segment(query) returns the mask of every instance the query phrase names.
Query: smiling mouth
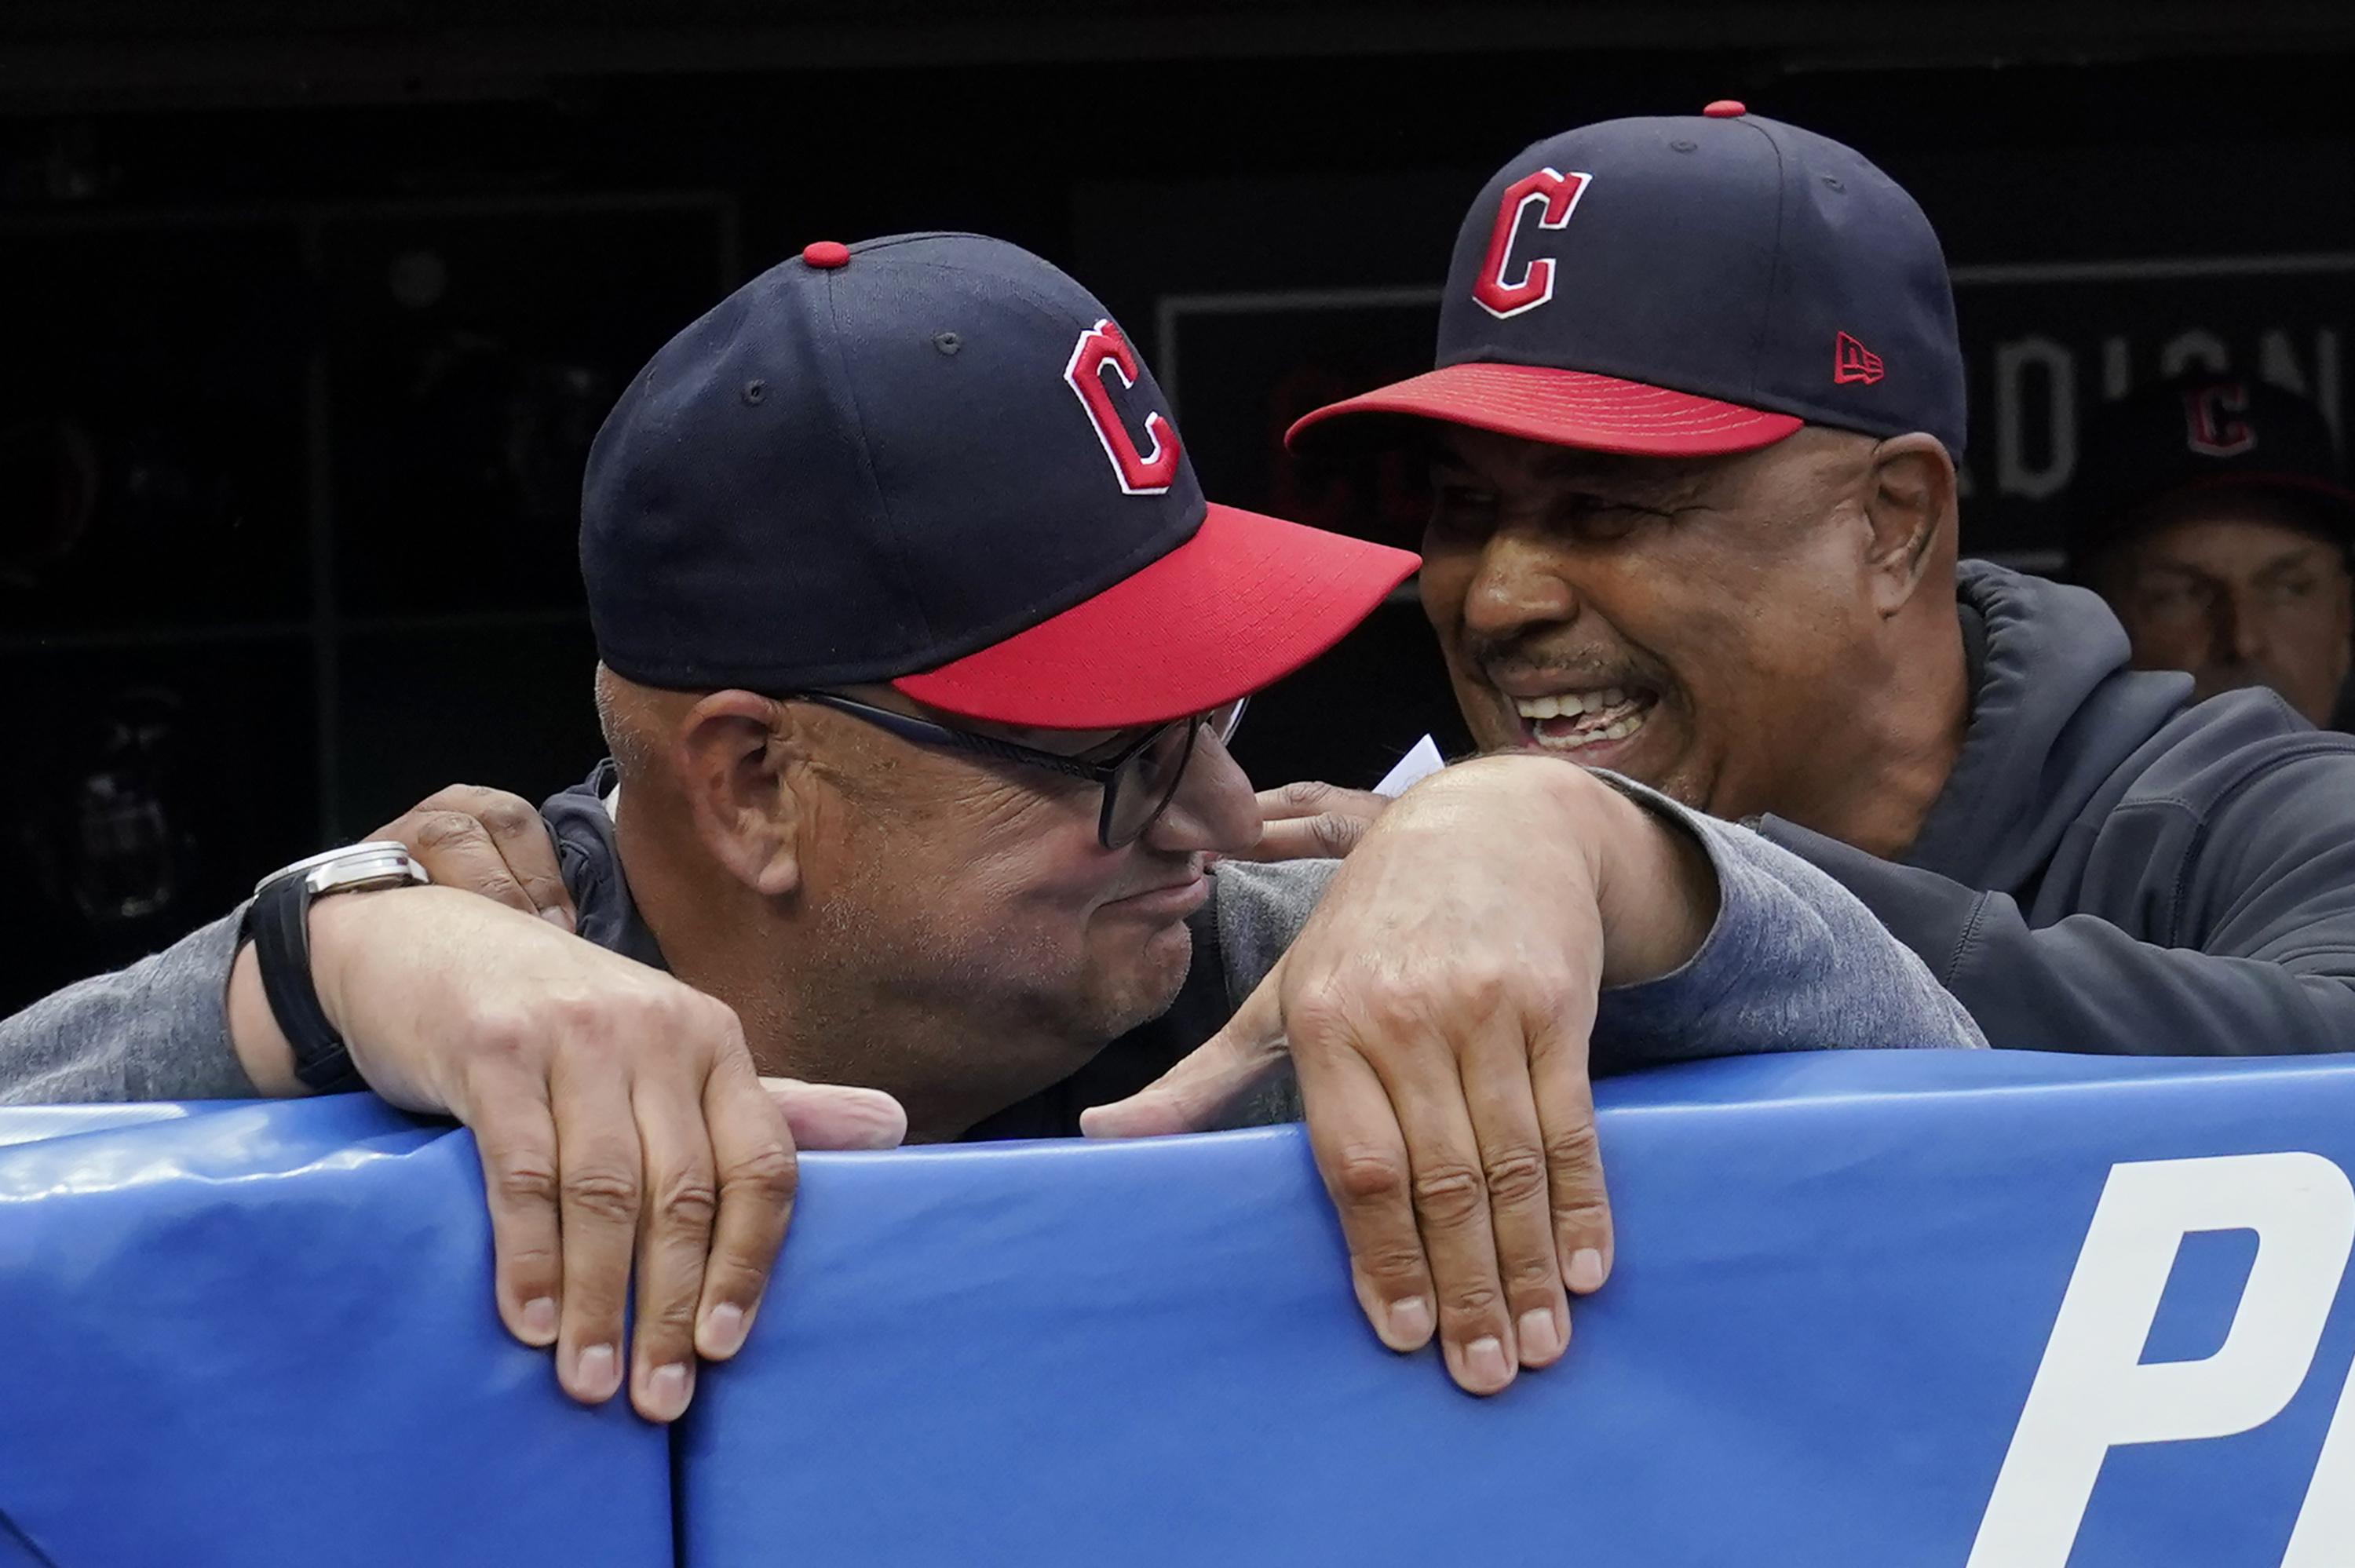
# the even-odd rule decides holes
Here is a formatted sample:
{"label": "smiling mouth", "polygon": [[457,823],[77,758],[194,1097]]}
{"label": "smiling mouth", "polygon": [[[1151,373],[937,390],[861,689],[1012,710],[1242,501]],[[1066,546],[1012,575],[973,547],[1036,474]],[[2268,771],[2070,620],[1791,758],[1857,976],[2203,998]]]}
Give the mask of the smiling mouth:
{"label": "smiling mouth", "polygon": [[1575,689],[1532,697],[1508,696],[1532,745],[1550,751],[1573,753],[1629,738],[1641,732],[1658,703],[1657,694],[1644,689],[1614,687]]}

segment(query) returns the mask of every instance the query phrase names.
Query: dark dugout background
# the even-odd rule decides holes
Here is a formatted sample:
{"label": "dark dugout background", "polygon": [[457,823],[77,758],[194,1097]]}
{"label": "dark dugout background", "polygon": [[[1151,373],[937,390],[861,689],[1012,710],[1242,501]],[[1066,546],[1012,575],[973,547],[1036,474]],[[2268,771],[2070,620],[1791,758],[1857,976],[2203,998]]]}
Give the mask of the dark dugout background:
{"label": "dark dugout background", "polygon": [[[0,17],[0,1011],[178,936],[285,859],[368,831],[441,783],[465,779],[538,796],[578,778],[597,754],[572,538],[581,458],[620,381],[727,288],[812,239],[954,226],[1011,238],[1073,270],[1148,347],[1213,494],[1334,526],[1413,532],[1421,503],[1406,466],[1306,471],[1279,461],[1278,436],[1297,411],[1426,365],[1434,301],[1452,231],[1486,174],[1523,143],[1578,122],[1732,98],[1857,144],[1923,201],[1955,263],[1974,390],[1966,547],[2047,567],[2082,412],[2136,381],[2195,363],[2233,366],[2302,388],[2343,427],[2355,342],[2355,20],[2339,5],[2261,4],[1349,6],[1262,4],[473,4],[16,0]],[[1366,783],[1419,734],[1455,725],[1419,612],[1399,604],[1257,707],[1240,749],[1263,783],[1311,775]]]}

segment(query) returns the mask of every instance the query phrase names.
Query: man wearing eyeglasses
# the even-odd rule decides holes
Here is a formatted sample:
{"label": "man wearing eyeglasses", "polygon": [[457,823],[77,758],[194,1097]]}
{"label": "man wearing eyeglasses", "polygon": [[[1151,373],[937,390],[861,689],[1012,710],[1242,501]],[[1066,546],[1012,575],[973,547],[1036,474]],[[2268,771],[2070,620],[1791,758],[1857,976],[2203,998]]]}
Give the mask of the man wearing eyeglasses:
{"label": "man wearing eyeglasses", "polygon": [[[1248,695],[1329,648],[1414,567],[1412,554],[1206,503],[1151,376],[1096,301],[1036,257],[971,235],[811,245],[688,326],[635,377],[594,444],[585,481],[581,556],[600,658],[595,697],[612,756],[586,783],[508,825],[515,866],[554,845],[582,944],[485,899],[432,886],[325,895],[404,880],[402,842],[341,851],[268,880],[237,929],[202,932],[163,959],[226,1006],[235,1061],[198,1093],[360,1087],[467,1122],[482,1145],[504,1319],[527,1343],[551,1346],[567,1392],[671,1419],[691,1398],[696,1365],[741,1346],[785,1221],[793,1149],[761,1100],[755,1071],[890,1094],[918,1139],[1071,1134],[1085,1108],[1135,1094],[1218,1030],[1286,951],[1296,985],[1314,991],[1319,952],[1395,949],[1443,962],[1395,996],[1340,988],[1326,1027],[1295,1012],[1306,1122],[1353,1250],[1394,1266],[1425,1209],[1433,1279],[1420,1301],[1360,1295],[1384,1342],[1410,1351],[1438,1336],[1455,1381],[1483,1393],[1563,1353],[1570,1292],[1601,1286],[1612,1246],[1587,1115],[1544,1120],[1537,1104],[1381,1078],[1401,1004],[1536,1053],[1546,1086],[1582,1102],[1590,1033],[1606,1065],[1823,1045],[1977,1045],[1977,1030],[1923,968],[1827,879],[1747,833],[1548,758],[1504,758],[1459,767],[1408,793],[1346,866],[1209,864],[1252,847],[1262,825],[1252,788],[1225,747]],[[169,1030],[123,1010],[163,986],[153,969],[0,1023],[0,1099],[11,1094],[9,1059],[60,1034]],[[173,1097],[220,1033],[218,1004],[111,1080],[61,1066],[52,1094]],[[1524,1155],[1487,1173],[1412,1163],[1402,1138],[1467,1118]],[[787,1105],[822,1136],[872,1142],[874,1105],[814,1104],[803,1089]],[[388,832],[467,885],[429,810]],[[636,1338],[623,1353],[623,1304],[635,1257]],[[1483,1291],[1491,1313],[1446,1310]]]}

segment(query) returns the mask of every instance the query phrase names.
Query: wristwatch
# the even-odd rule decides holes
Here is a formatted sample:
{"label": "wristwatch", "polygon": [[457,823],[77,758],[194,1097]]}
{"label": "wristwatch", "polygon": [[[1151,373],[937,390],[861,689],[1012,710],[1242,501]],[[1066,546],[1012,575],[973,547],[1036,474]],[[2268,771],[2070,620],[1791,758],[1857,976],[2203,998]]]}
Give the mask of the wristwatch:
{"label": "wristwatch", "polygon": [[305,858],[275,871],[260,882],[243,917],[239,939],[253,943],[262,987],[272,1012],[292,1046],[296,1077],[315,1092],[333,1093],[365,1087],[346,1048],[319,1003],[311,968],[306,916],[314,901],[328,895],[431,884],[431,877],[401,842],[372,840]]}

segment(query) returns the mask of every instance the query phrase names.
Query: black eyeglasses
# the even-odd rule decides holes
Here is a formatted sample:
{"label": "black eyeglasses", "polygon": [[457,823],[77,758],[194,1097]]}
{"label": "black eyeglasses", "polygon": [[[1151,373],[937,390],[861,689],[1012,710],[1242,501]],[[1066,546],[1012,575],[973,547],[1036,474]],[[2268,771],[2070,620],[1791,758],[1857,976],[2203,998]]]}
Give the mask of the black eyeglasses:
{"label": "black eyeglasses", "polygon": [[786,700],[805,701],[847,714],[914,743],[939,746],[1035,767],[1098,783],[1103,790],[1098,838],[1105,849],[1117,849],[1135,841],[1166,810],[1182,780],[1199,734],[1206,729],[1223,746],[1238,726],[1249,698],[1239,698],[1212,710],[1158,725],[1106,756],[1093,758],[1060,755],[877,706],[829,692],[792,693]]}

